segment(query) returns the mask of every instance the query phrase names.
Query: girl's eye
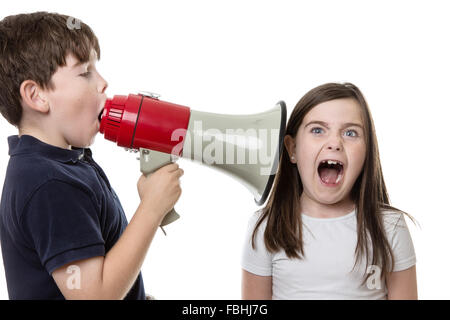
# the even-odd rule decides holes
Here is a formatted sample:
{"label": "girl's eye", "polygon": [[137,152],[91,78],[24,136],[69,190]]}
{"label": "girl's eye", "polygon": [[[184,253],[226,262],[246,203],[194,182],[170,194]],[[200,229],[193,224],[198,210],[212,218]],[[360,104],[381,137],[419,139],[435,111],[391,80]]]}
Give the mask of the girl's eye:
{"label": "girl's eye", "polygon": [[312,128],[310,132],[314,134],[320,134],[323,130],[322,128],[316,127],[314,128]]}
{"label": "girl's eye", "polygon": [[353,137],[357,137],[358,135],[358,133],[354,130],[347,130],[344,135],[346,136]]}

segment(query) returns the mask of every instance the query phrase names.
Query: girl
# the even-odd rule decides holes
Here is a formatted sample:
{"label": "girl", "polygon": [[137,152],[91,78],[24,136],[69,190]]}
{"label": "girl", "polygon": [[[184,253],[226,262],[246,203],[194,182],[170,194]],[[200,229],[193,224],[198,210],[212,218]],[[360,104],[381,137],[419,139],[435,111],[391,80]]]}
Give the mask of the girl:
{"label": "girl", "polygon": [[242,299],[417,299],[417,291],[414,247],[402,212],[390,206],[379,157],[374,125],[368,106],[360,90],[352,84],[328,83],[311,90],[298,103],[294,109],[287,125],[283,149],[272,192],[265,208],[254,214],[250,220],[243,255]]}

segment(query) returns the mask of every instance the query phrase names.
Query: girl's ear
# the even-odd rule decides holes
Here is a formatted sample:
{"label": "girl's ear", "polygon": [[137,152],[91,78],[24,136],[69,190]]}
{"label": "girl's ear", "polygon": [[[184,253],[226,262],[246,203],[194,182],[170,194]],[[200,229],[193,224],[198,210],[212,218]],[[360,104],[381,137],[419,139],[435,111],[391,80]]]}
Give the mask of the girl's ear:
{"label": "girl's ear", "polygon": [[46,113],[49,111],[49,105],[47,100],[42,90],[36,82],[31,80],[25,80],[20,87],[20,92],[23,104],[29,108],[39,112]]}
{"label": "girl's ear", "polygon": [[296,163],[297,161],[295,151],[296,151],[295,140],[292,136],[288,135],[287,134],[284,138],[284,144],[289,154],[290,159],[291,163]]}

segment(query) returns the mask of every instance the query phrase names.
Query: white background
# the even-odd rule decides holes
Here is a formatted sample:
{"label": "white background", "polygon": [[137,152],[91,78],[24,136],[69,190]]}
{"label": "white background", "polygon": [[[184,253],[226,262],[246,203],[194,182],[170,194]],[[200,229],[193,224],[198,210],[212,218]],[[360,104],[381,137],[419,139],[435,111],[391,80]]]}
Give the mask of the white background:
{"label": "white background", "polygon": [[[90,25],[100,40],[102,55],[97,67],[109,83],[108,95],[135,93],[140,90],[158,92],[163,100],[185,105],[200,111],[234,114],[251,114],[271,109],[278,100],[285,100],[289,116],[295,104],[311,88],[329,81],[349,81],[359,86],[369,103],[376,126],[384,175],[393,205],[408,212],[419,221],[420,227],[409,224],[416,250],[419,293],[420,299],[449,299],[450,274],[449,269],[450,220],[448,204],[450,175],[447,162],[450,157],[449,124],[450,27],[449,6],[446,1],[250,1],[16,1],[0,3],[0,18],[13,14],[45,10],[62,13],[78,18]],[[179,164],[186,171],[182,181],[183,193],[176,207],[182,218],[166,228],[167,238],[158,230],[142,269],[146,290],[158,299],[240,299],[240,261],[242,242],[248,218],[257,208],[250,193],[242,186],[227,176],[186,160],[180,160]],[[130,220],[139,202],[135,184],[140,174],[136,155],[128,153],[98,135],[92,148],[95,158],[104,169],[120,198]],[[16,134],[16,129],[0,117],[0,179],[3,183],[8,158],[7,136]],[[0,298],[8,299],[2,264],[0,262]]]}

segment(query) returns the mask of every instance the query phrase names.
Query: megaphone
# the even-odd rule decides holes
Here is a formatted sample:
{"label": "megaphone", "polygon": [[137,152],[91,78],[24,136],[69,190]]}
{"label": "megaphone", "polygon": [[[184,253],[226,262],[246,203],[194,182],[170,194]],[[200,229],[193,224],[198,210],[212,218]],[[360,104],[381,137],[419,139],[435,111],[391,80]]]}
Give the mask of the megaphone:
{"label": "megaphone", "polygon": [[[229,115],[204,112],[193,110],[188,107],[160,100],[157,94],[141,91],[139,94],[117,95],[111,99],[107,99],[103,110],[100,115],[100,133],[104,134],[104,138],[131,151],[140,152],[140,171],[146,175],[181,157],[202,163],[225,173],[240,181],[253,194],[255,202],[260,206],[264,203],[271,189],[281,153],[286,121],[286,104],[280,100],[275,107],[265,112],[249,115]],[[161,226],[167,225],[180,217],[173,208],[162,220]]]}

